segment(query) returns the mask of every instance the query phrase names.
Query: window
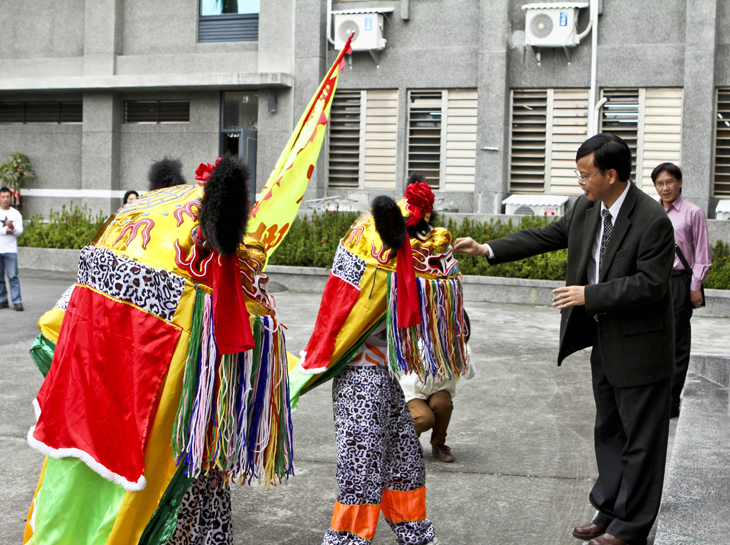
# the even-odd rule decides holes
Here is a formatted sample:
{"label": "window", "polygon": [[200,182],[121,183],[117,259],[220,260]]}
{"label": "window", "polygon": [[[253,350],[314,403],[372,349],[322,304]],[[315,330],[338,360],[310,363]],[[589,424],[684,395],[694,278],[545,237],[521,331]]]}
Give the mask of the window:
{"label": "window", "polygon": [[[558,195],[576,195],[581,193],[574,174],[576,151],[586,138],[589,90],[585,89],[514,89],[512,93],[510,171],[510,191],[514,193],[550,193]],[[640,88],[636,89],[602,89],[601,98],[607,99],[600,111],[600,131],[615,134],[625,140],[631,149],[633,158],[632,180],[638,178],[637,185],[653,195],[654,191],[650,176],[652,170],[657,164],[667,161],[679,164],[681,138],[682,88]]]}
{"label": "window", "polygon": [[260,0],[200,0],[200,13],[198,23],[198,42],[224,42],[247,41],[258,41],[258,27],[260,8]]}
{"label": "window", "polygon": [[730,196],[730,89],[717,89],[717,101],[715,141],[715,146],[713,186],[713,196],[718,197],[725,197]]}
{"label": "window", "polygon": [[223,111],[222,130],[228,130],[247,129],[256,130],[258,121],[258,92],[223,92]]}
{"label": "window", "polygon": [[328,166],[328,186],[335,188],[339,187],[360,188],[370,190],[393,190],[396,186],[396,162],[398,107],[398,90],[336,90],[330,115],[330,125],[327,162]]}
{"label": "window", "polygon": [[74,101],[52,102],[39,101],[35,102],[0,102],[0,123],[28,124],[33,123],[54,123],[58,124],[65,123],[82,123],[82,101]]}
{"label": "window", "polygon": [[477,111],[477,91],[473,89],[458,89],[460,90],[410,91],[408,103],[408,147],[407,168],[408,172],[421,172],[426,176],[426,180],[433,189],[456,191],[473,191],[475,178]]}
{"label": "window", "polygon": [[600,96],[608,100],[602,105],[600,123],[600,132],[612,134],[621,138],[628,144],[632,155],[632,164],[631,179],[636,181],[637,151],[637,146],[639,126],[639,89],[603,89]]}
{"label": "window", "polygon": [[410,91],[409,96],[408,107],[408,153],[407,168],[408,172],[421,172],[426,178],[426,182],[433,188],[438,189],[441,175],[441,113],[443,100],[441,91]]}
{"label": "window", "polygon": [[141,124],[180,123],[187,123],[190,119],[190,105],[189,101],[125,101],[125,123],[132,124],[136,123]]}
{"label": "window", "polygon": [[518,193],[533,192],[543,192],[544,188],[546,165],[545,157],[546,153],[547,94],[547,90],[513,90],[512,95],[511,150],[510,173],[510,191]]}
{"label": "window", "polygon": [[360,155],[360,139],[361,91],[342,91],[338,90],[333,98],[329,122],[330,132],[329,137],[328,170],[329,187],[359,187],[360,167],[359,159]]}
{"label": "window", "polygon": [[510,191],[514,193],[548,193],[565,195],[580,194],[580,189],[574,176],[576,151],[586,137],[588,96],[588,89],[516,89],[512,91],[510,157]]}
{"label": "window", "polygon": [[641,189],[653,196],[655,192],[650,175],[656,165],[667,161],[680,165],[682,109],[682,88],[641,88],[637,89],[603,89],[602,97],[608,98],[601,111],[601,131],[614,134],[624,139],[632,150],[633,160],[632,177]]}

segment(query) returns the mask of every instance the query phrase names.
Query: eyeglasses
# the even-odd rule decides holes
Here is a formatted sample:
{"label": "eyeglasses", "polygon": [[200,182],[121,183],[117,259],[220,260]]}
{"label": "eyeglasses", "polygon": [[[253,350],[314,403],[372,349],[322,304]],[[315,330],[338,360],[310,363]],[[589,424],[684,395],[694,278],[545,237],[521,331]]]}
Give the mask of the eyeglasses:
{"label": "eyeglasses", "polygon": [[661,181],[655,182],[655,187],[660,188],[660,189],[666,187],[668,188],[673,186],[677,184],[679,180],[673,179],[669,179],[671,180]]}
{"label": "eyeglasses", "polygon": [[577,178],[580,185],[586,185],[587,180],[592,177],[600,173],[602,174],[603,173],[603,169],[602,169],[598,171],[585,177],[582,177],[580,172],[578,170],[574,170],[574,172]]}

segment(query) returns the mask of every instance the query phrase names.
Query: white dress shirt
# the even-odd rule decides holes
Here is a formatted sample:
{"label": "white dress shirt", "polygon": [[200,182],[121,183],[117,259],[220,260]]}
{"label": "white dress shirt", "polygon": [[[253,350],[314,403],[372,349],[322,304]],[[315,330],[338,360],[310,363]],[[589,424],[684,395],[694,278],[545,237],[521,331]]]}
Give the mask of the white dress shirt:
{"label": "white dress shirt", "polygon": [[[604,203],[601,201],[601,210],[599,224],[593,244],[590,258],[587,267],[587,280],[588,284],[597,284],[599,279],[599,274],[598,265],[600,258],[600,253],[601,241],[604,229],[603,210],[607,209]],[[612,206],[608,209],[611,215],[611,221],[614,226],[621,207],[627,195],[631,182],[628,182],[625,189]]]}

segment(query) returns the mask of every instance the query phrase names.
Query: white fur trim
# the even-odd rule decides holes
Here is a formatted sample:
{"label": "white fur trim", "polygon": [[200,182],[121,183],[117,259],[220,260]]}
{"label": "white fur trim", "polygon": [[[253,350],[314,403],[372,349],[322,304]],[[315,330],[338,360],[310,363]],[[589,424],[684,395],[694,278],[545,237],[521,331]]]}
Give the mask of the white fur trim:
{"label": "white fur trim", "polygon": [[300,372],[304,374],[311,375],[316,375],[324,373],[328,369],[325,365],[325,367],[311,369],[307,369],[303,368],[301,363],[300,363],[296,366],[298,367]]}
{"label": "white fur trim", "polygon": [[57,459],[72,457],[79,459],[83,462],[91,469],[102,477],[110,481],[120,485],[127,491],[138,491],[143,490],[146,486],[146,478],[142,475],[136,483],[127,480],[121,476],[114,473],[95,460],[87,452],[74,448],[65,448],[55,449],[34,438],[35,425],[29,429],[27,437],[28,444],[33,448],[48,456]]}

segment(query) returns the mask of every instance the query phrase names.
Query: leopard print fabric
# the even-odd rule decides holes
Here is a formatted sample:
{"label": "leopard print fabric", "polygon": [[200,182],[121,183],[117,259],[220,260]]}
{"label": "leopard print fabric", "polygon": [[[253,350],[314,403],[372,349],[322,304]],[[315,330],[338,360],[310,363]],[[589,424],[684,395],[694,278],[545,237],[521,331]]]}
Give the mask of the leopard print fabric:
{"label": "leopard print fabric", "polygon": [[[337,480],[340,491],[336,500],[345,505],[381,504],[384,489],[408,492],[425,486],[425,468],[421,445],[416,434],[410,411],[406,405],[402,388],[386,366],[352,367],[348,366],[334,379],[332,392],[338,452]],[[400,545],[422,545],[434,539],[435,532],[430,520],[396,523],[388,522],[395,533]],[[349,532],[337,531],[330,528],[324,538],[323,545],[369,545],[370,541]]]}
{"label": "leopard print fabric", "polygon": [[207,475],[201,474],[191,485],[183,498],[178,514],[177,526],[173,535],[167,545],[233,545],[233,540],[231,518],[231,507],[230,484],[224,481],[222,474],[218,471],[213,471]]}
{"label": "leopard print fabric", "polygon": [[81,251],[77,279],[77,283],[87,285],[115,298],[133,303],[148,312],[168,321],[172,320],[185,286],[185,278],[165,270],[153,268],[131,259],[120,256],[109,250],[87,246]]}
{"label": "leopard print fabric", "polygon": [[331,269],[332,273],[355,287],[359,288],[364,273],[366,268],[366,262],[358,256],[347,250],[340,244],[338,247]]}

